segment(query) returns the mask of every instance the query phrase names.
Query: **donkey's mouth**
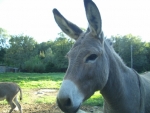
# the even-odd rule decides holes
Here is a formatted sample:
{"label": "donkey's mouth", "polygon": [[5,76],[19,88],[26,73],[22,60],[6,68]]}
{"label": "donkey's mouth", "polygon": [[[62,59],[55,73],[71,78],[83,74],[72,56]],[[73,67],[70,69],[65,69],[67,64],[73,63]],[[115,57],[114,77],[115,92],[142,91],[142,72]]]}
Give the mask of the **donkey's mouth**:
{"label": "donkey's mouth", "polygon": [[77,113],[80,107],[79,105],[79,107],[73,110],[74,111],[66,112],[67,113]]}
{"label": "donkey's mouth", "polygon": [[75,113],[77,113],[78,109],[79,110],[81,103],[77,109],[76,109]]}
{"label": "donkey's mouth", "polygon": [[77,113],[80,107],[80,105],[78,108],[74,108],[66,109],[61,109],[61,106],[60,109],[65,113]]}
{"label": "donkey's mouth", "polygon": [[70,110],[66,112],[64,111],[66,113],[77,113],[80,107],[80,105],[78,108]]}
{"label": "donkey's mouth", "polygon": [[58,106],[63,112],[68,113],[77,113],[77,112],[79,109],[81,104],[78,106],[74,106],[67,104],[62,103],[64,104],[62,104],[57,97],[57,102]]}

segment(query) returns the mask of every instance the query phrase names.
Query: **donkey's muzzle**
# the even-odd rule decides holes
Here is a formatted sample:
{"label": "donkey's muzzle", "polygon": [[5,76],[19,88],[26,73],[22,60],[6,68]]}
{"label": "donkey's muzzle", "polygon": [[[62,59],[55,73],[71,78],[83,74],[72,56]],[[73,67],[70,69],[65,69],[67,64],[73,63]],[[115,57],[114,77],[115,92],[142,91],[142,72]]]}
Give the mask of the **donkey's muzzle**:
{"label": "donkey's muzzle", "polygon": [[64,80],[62,84],[58,94],[57,97],[57,103],[59,107],[63,112],[68,113],[76,113],[78,110],[83,100],[83,95],[79,90],[78,88],[72,81],[68,80]]}
{"label": "donkey's muzzle", "polygon": [[80,106],[77,107],[73,106],[71,101],[68,97],[68,99],[58,99],[57,97],[57,103],[59,107],[63,112],[68,113],[76,113],[78,110]]}

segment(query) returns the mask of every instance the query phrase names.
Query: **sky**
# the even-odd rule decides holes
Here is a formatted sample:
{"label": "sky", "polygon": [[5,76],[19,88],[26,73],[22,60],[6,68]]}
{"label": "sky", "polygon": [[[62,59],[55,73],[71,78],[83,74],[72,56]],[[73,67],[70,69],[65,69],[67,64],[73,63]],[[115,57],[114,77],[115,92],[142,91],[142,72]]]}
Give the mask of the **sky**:
{"label": "sky", "polygon": [[[55,40],[61,30],[57,25],[54,19],[53,14],[52,12],[53,8],[57,8],[61,13],[64,17],[65,17],[70,21],[82,28],[87,28],[88,24],[86,18],[85,11],[83,3],[83,0],[0,0],[0,27],[8,31],[9,34],[14,35],[19,35],[21,34],[30,36],[34,38],[38,43],[45,42],[51,40]],[[135,36],[140,36],[143,41],[150,41],[150,13],[149,0],[93,0],[96,4],[101,14],[102,20],[102,28],[105,36],[109,37],[108,38],[112,35],[123,35],[130,34],[130,33]]]}

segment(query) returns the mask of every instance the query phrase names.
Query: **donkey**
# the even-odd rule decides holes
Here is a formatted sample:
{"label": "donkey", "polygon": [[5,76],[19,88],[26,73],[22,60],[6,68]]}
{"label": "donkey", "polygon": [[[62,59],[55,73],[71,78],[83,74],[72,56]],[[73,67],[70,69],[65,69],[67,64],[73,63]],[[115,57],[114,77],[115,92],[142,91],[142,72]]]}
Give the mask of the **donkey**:
{"label": "donkey", "polygon": [[6,101],[10,104],[11,108],[9,112],[9,113],[13,113],[12,112],[16,107],[17,106],[20,112],[21,113],[23,113],[21,107],[21,106],[18,101],[17,98],[18,93],[20,90],[20,100],[22,100],[22,91],[20,87],[15,83],[9,82],[0,82],[0,100],[2,100],[6,99]]}
{"label": "donkey", "polygon": [[101,16],[97,7],[92,0],[84,0],[84,4],[86,15],[89,25],[89,26],[86,32],[84,32],[77,26],[65,18],[61,14],[57,9],[53,9],[53,12],[55,20],[58,25],[62,30],[65,33],[72,38],[75,39],[75,43],[71,49],[66,55],[69,61],[69,64],[57,97],[57,103],[61,110],[67,113],[76,113],[83,101],[84,101],[94,94],[95,91],[100,91],[104,99],[104,113],[150,113],[150,76],[140,76],[137,72],[130,68],[125,65],[125,64],[119,56],[114,50],[109,41],[105,39],[102,29],[102,23]]}

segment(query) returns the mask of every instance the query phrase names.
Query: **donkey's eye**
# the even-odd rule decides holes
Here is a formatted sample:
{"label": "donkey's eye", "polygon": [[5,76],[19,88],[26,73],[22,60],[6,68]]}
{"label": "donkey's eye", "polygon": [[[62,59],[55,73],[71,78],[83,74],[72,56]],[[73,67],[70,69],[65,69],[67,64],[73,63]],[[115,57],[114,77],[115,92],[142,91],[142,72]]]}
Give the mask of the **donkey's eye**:
{"label": "donkey's eye", "polygon": [[91,54],[91,55],[87,57],[85,62],[94,61],[98,56],[95,54]]}

